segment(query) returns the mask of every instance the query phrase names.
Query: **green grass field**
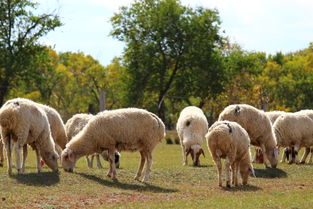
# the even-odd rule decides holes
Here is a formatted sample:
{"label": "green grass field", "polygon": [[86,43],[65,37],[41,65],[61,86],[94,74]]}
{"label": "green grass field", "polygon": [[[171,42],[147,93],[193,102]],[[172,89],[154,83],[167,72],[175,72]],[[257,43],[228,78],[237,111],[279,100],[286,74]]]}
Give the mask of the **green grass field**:
{"label": "green grass field", "polygon": [[74,173],[67,173],[61,170],[60,174],[52,173],[46,166],[43,173],[37,175],[34,152],[30,152],[27,161],[26,175],[16,175],[16,168],[12,177],[8,177],[5,167],[0,169],[0,208],[130,208],[312,208],[313,202],[313,165],[297,165],[279,164],[277,169],[264,169],[262,164],[254,164],[257,178],[249,178],[249,186],[233,187],[229,189],[218,187],[216,168],[213,162],[205,144],[204,145],[206,158],[201,158],[202,167],[182,166],[181,146],[176,144],[167,145],[164,140],[156,149],[153,154],[154,158],[150,181],[146,184],[133,180],[139,161],[139,153],[132,153],[122,152],[121,167],[118,171],[119,182],[114,182],[105,175],[109,164],[103,161],[104,169],[88,169],[84,158],[79,160]]}

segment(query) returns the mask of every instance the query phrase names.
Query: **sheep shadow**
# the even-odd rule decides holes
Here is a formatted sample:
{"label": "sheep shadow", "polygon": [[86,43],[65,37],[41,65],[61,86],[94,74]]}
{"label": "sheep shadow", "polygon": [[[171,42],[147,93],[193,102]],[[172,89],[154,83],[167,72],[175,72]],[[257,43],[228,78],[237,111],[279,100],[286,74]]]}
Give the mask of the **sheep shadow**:
{"label": "sheep shadow", "polygon": [[165,188],[149,184],[150,183],[142,183],[142,185],[125,183],[125,182],[114,181],[103,179],[93,175],[82,173],[74,173],[83,177],[96,182],[102,185],[110,187],[114,187],[126,190],[133,190],[141,192],[150,191],[148,192],[161,193],[171,193],[178,192],[178,190],[177,189],[173,189]]}
{"label": "sheep shadow", "polygon": [[56,184],[60,182],[60,178],[58,173],[56,172],[43,172],[39,173],[30,173],[18,175],[19,174],[12,175],[11,177],[17,180],[17,182],[27,185],[32,186],[51,186]]}
{"label": "sheep shadow", "polygon": [[255,186],[251,185],[247,184],[249,185],[241,185],[234,187],[234,186],[229,188],[227,187],[222,187],[221,189],[225,191],[234,192],[246,192],[255,191],[262,190],[262,188]]}
{"label": "sheep shadow", "polygon": [[287,177],[287,173],[284,171],[278,168],[270,168],[262,169],[254,168],[255,174],[257,178],[285,178]]}

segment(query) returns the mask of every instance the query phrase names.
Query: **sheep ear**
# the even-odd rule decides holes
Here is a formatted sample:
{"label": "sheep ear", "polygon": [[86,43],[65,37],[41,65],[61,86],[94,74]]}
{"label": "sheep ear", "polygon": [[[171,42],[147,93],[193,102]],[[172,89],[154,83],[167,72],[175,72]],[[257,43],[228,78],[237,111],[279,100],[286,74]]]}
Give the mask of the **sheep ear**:
{"label": "sheep ear", "polygon": [[201,147],[200,151],[200,155],[201,153],[205,158],[205,155],[203,149]]}
{"label": "sheep ear", "polygon": [[69,161],[74,162],[75,160],[75,158],[74,160],[75,156],[72,150],[68,149],[65,157],[68,158]]}

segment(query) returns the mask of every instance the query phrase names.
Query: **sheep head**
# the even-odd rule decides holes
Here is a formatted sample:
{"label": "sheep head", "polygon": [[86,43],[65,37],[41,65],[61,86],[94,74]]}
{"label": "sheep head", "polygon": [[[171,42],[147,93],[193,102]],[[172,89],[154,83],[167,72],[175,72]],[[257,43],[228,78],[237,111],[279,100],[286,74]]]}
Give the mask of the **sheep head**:
{"label": "sheep head", "polygon": [[64,150],[63,151],[61,157],[61,163],[64,170],[68,172],[73,172],[73,169],[75,165],[76,161],[75,153],[71,149],[67,148]]}
{"label": "sheep head", "polygon": [[44,161],[47,165],[50,168],[54,171],[57,172],[58,170],[58,165],[57,161],[59,158],[59,154],[58,156],[57,152],[53,151],[51,152],[44,152],[42,155],[42,157]]}
{"label": "sheep head", "polygon": [[201,153],[205,158],[205,156],[204,152],[200,145],[192,145],[191,147],[186,150],[186,156],[191,155],[193,161],[193,165],[195,166],[199,166],[200,164],[200,160],[199,160]]}

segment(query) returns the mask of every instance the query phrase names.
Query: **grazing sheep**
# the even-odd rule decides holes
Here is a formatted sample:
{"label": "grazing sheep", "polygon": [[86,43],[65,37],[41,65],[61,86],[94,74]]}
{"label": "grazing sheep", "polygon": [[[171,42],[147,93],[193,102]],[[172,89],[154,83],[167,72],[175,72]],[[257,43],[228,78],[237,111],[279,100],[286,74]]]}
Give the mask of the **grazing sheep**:
{"label": "grazing sheep", "polygon": [[65,129],[63,121],[59,113],[53,108],[49,106],[43,104],[37,103],[31,100],[24,98],[16,98],[10,100],[4,104],[4,106],[9,102],[20,102],[24,101],[25,102],[32,103],[33,105],[37,105],[41,108],[43,109],[47,116],[50,127],[51,134],[54,140],[55,144],[59,146],[59,147],[55,147],[57,148],[61,155],[61,152],[59,148],[60,147],[63,150],[68,141],[67,138]]}
{"label": "grazing sheep", "polygon": [[[31,100],[24,98],[17,98],[9,100],[9,102],[27,102],[36,105],[40,108],[46,113],[48,120],[51,134],[53,139],[55,143],[55,148],[59,155],[60,156],[67,143],[67,138],[63,121],[59,113],[53,108],[43,104],[37,103]],[[25,160],[27,157],[28,152],[27,149],[27,144],[25,144],[23,148],[23,157],[22,170],[26,169],[25,168]],[[8,102],[3,105],[5,106]]]}
{"label": "grazing sheep", "polygon": [[208,131],[208,123],[206,118],[203,112],[200,108],[193,106],[189,106],[182,110],[178,119],[176,127],[179,138],[181,143],[183,155],[183,165],[188,165],[187,158],[188,154],[191,154],[194,166],[199,166],[200,162],[199,158],[202,153],[204,156],[204,152],[201,146],[205,137],[205,135]]}
{"label": "grazing sheep", "polygon": [[233,121],[238,123],[248,132],[252,145],[260,147],[262,149],[265,167],[268,167],[267,161],[269,161],[272,167],[274,168],[277,166],[278,158],[278,152],[277,143],[275,137],[270,120],[263,111],[257,109],[252,106],[245,104],[237,104],[233,105],[229,105],[220,113],[219,118],[220,121],[225,120]]}
{"label": "grazing sheep", "polygon": [[313,120],[305,114],[299,113],[287,113],[278,117],[273,126],[274,131],[277,139],[278,146],[285,147],[289,147],[293,156],[289,159],[289,163],[294,163],[292,162],[300,163],[298,157],[297,157],[299,149],[302,147],[309,147],[313,146],[313,129],[312,131],[313,124]]}
{"label": "grazing sheep", "polygon": [[226,181],[226,186],[230,188],[230,167],[232,171],[232,184],[238,187],[238,180],[237,175],[239,171],[242,179],[242,184],[246,185],[248,181],[248,177],[251,172],[254,177],[254,171],[251,160],[251,156],[249,147],[250,145],[250,139],[248,133],[238,123],[229,121],[217,121],[210,127],[209,131],[205,136],[207,140],[208,147],[214,161],[217,166],[219,186],[222,186],[222,166],[221,159],[225,159]]}
{"label": "grazing sheep", "polygon": [[0,136],[0,167],[3,167],[4,163],[3,165],[4,161],[4,149],[3,144]]}
{"label": "grazing sheep", "polygon": [[[305,163],[306,159],[310,152],[311,152],[310,158],[309,159],[309,163],[312,163],[313,153],[313,147],[309,148],[311,147],[305,147],[305,152],[302,157],[300,163],[303,164]],[[311,118],[313,121],[313,110],[306,109],[308,110],[303,110],[296,112],[299,114],[304,114]]]}
{"label": "grazing sheep", "polygon": [[154,114],[145,110],[134,108],[127,108],[125,109],[121,109],[102,112],[94,116],[82,130],[66,145],[66,149],[62,153],[62,166],[65,171],[73,171],[76,162],[80,157],[96,153],[101,153],[105,150],[107,150],[109,154],[110,169],[107,176],[112,177],[112,179],[117,180],[115,161],[115,151],[139,151],[141,155],[141,159],[139,168],[135,177],[138,180],[141,175],[146,159],[147,161],[146,170],[143,182],[147,181],[150,174],[152,162],[152,152],[157,144],[165,137],[165,127],[162,121]]}
{"label": "grazing sheep", "polygon": [[[86,114],[80,113],[82,114],[77,114],[70,118],[65,125],[66,132],[69,141],[76,135],[85,127],[88,122],[93,116],[92,114]],[[94,154],[90,156],[86,156],[87,164],[89,168],[92,168],[93,166],[93,160],[95,156],[97,160],[97,164],[98,168],[102,168],[102,166],[100,160],[99,154]],[[116,151],[115,155],[115,159],[116,167],[119,168],[120,160],[120,153]],[[105,151],[101,154],[104,160],[109,161],[108,154],[108,153],[109,152]]]}
{"label": "grazing sheep", "polygon": [[59,157],[55,150],[55,145],[50,132],[49,123],[46,115],[44,111],[36,105],[27,101],[9,101],[0,109],[0,114],[1,136],[5,146],[7,154],[8,168],[8,174],[11,175],[12,173],[12,159],[11,157],[12,153],[13,143],[15,143],[16,161],[17,162],[16,166],[19,174],[25,173],[23,169],[20,162],[20,153],[22,148],[26,144],[30,144],[36,150],[37,158],[37,164],[38,172],[42,171],[41,170],[40,161],[40,154],[47,165],[54,171],[58,170],[57,160]]}

